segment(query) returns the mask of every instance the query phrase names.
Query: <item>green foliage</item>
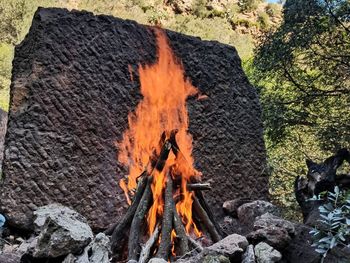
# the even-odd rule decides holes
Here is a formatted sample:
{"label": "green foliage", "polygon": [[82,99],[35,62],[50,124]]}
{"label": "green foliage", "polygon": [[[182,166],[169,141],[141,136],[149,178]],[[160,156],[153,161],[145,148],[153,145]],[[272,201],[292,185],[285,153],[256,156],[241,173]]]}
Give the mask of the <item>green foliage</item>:
{"label": "green foliage", "polygon": [[280,4],[270,3],[266,6],[265,10],[267,14],[271,17],[275,17],[281,14],[281,6]]}
{"label": "green foliage", "polygon": [[[316,227],[309,232],[312,234],[314,242],[312,246],[315,247],[315,251],[322,255],[322,262],[327,255],[334,247],[339,246],[348,246],[350,239],[350,195],[344,191],[340,191],[338,187],[335,186],[334,193],[328,192],[327,195],[327,203],[319,207],[319,212],[322,219],[318,219],[321,224],[320,230]],[[321,200],[324,198],[318,197],[317,200]]]}
{"label": "green foliage", "polygon": [[264,12],[260,12],[258,15],[258,22],[260,26],[261,29],[265,30],[269,29],[270,25],[270,20],[268,14]]}
{"label": "green foliage", "polygon": [[322,160],[338,149],[350,147],[350,73],[350,37],[348,19],[350,12],[350,1],[316,1],[290,0],[285,3],[284,16],[284,23],[275,31],[266,33],[256,51],[254,60],[245,66],[250,80],[258,87],[263,107],[265,137],[271,170],[270,184],[272,197],[279,203],[287,207],[293,207],[295,203],[292,184],[296,176],[306,174],[305,158]]}
{"label": "green foliage", "polygon": [[241,12],[251,12],[255,11],[258,7],[258,6],[261,1],[259,0],[239,0],[238,3],[238,4],[240,8]]}
{"label": "green foliage", "polygon": [[[339,13],[335,14],[336,10],[330,11],[327,6],[320,5],[318,1],[287,1],[285,12],[285,23],[274,33],[268,34],[259,48],[254,62],[257,68],[258,82],[262,85],[268,81],[273,82],[262,90],[263,98],[266,102],[265,113],[270,119],[266,129],[271,131],[270,136],[271,141],[279,142],[281,135],[288,135],[287,127],[310,128],[315,135],[321,148],[325,150],[332,150],[350,145],[350,123],[346,120],[350,119],[350,113],[347,109],[350,102],[350,56],[350,35],[349,30],[342,21],[350,14],[350,3],[344,2],[338,7]],[[341,8],[344,4],[347,8]]]}

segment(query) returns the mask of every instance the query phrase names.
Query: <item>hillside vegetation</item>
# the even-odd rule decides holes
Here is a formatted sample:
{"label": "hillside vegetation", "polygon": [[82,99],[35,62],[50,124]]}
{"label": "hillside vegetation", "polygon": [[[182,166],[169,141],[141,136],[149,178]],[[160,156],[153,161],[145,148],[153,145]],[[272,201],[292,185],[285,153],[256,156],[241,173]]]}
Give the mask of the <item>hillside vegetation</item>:
{"label": "hillside vegetation", "polygon": [[179,32],[200,37],[206,40],[214,40],[235,46],[244,61],[253,56],[253,49],[259,36],[263,32],[275,27],[281,19],[281,5],[275,4],[269,4],[260,0],[166,0],[65,0],[0,0],[0,108],[8,111],[9,90],[11,71],[11,65],[14,53],[14,46],[22,41],[30,26],[33,15],[39,6],[46,7],[60,7],[64,8],[90,11],[96,14],[105,14],[127,19],[131,19],[144,24],[158,25]]}

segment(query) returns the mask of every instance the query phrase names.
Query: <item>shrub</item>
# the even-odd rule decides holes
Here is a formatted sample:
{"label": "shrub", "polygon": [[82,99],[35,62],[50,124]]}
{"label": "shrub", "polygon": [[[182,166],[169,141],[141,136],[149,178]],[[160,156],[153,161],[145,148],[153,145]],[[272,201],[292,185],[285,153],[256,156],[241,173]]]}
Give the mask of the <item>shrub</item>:
{"label": "shrub", "polygon": [[250,12],[255,11],[258,7],[258,6],[261,1],[259,0],[239,0],[238,3],[238,4],[240,8],[241,12]]}
{"label": "shrub", "polygon": [[[350,195],[344,191],[340,191],[337,185],[334,190],[334,193],[328,192],[326,198],[328,202],[326,204],[319,207],[320,217],[323,218],[319,220],[322,225],[320,229],[315,228],[309,232],[312,234],[314,242],[312,246],[315,247],[315,251],[322,255],[322,263],[327,254],[330,250],[337,246],[345,246],[349,245],[350,233]],[[313,199],[321,199],[320,197]]]}
{"label": "shrub", "polygon": [[269,17],[266,12],[262,12],[258,14],[258,22],[260,26],[260,28],[262,28],[264,30],[268,29],[270,26],[270,21]]}
{"label": "shrub", "polygon": [[267,14],[271,17],[275,17],[281,14],[281,5],[273,3],[269,3],[266,7],[265,10]]}

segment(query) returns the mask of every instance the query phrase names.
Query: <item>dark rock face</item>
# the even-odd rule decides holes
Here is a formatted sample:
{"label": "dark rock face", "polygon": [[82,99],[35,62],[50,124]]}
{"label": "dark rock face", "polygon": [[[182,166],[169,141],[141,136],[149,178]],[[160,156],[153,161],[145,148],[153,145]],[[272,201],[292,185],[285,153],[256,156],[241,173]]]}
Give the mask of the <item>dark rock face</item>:
{"label": "dark rock face", "polygon": [[4,149],[4,141],[6,132],[7,122],[7,112],[6,112],[1,109],[0,110],[0,179],[1,177],[2,169],[2,165]]}
{"label": "dark rock face", "polygon": [[[126,203],[118,182],[128,171],[117,162],[118,151],[114,141],[120,141],[123,133],[127,128],[127,112],[134,110],[140,98],[137,68],[139,64],[152,63],[156,58],[155,38],[152,29],[133,22],[106,16],[95,16],[90,13],[55,9],[39,9],[35,15],[31,29],[22,44],[16,48],[11,88],[11,102],[4,168],[5,180],[1,190],[0,210],[6,214],[10,224],[22,228],[28,228],[32,219],[32,212],[35,208],[54,202],[69,206],[85,216],[94,229],[101,229],[116,221],[125,211]],[[207,197],[220,216],[222,201],[242,197],[266,199],[268,178],[265,174],[265,151],[262,134],[261,110],[256,92],[242,71],[240,60],[234,48],[217,42],[202,41],[197,38],[166,31],[176,55],[182,60],[187,76],[207,99],[199,100],[192,98],[187,101],[190,118],[190,132],[193,136],[195,165],[204,175],[204,180],[213,179],[213,189]],[[130,70],[133,71],[134,82],[130,80]]]}

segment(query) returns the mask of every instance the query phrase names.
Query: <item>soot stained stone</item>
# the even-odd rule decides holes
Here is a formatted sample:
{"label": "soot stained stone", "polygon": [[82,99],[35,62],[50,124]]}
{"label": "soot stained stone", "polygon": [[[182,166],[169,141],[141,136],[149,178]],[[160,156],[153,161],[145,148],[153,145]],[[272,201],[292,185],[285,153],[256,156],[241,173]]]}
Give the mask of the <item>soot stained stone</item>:
{"label": "soot stained stone", "polygon": [[[114,141],[120,141],[123,133],[127,128],[127,112],[134,110],[141,97],[139,87],[137,68],[139,64],[152,63],[156,58],[156,47],[154,31],[149,27],[131,21],[105,16],[95,16],[91,13],[50,8],[39,8],[35,15],[29,33],[21,44],[16,47],[12,76],[10,109],[3,170],[5,178],[1,187],[0,210],[7,215],[9,224],[28,230],[32,221],[32,211],[41,206],[55,202],[68,206],[85,216],[94,230],[103,229],[117,220],[126,210],[127,206],[122,192],[117,183],[128,172],[117,160],[118,151]],[[187,76],[206,98],[199,100],[193,97],[188,99],[190,131],[194,139],[194,155],[196,168],[203,172],[203,180],[212,179],[213,190],[205,194],[218,216],[222,215],[222,203],[226,200],[243,197],[263,199],[267,197],[266,157],[262,134],[261,109],[256,91],[249,83],[242,69],[240,60],[234,48],[214,41],[207,41],[166,30],[175,54],[182,60]],[[131,82],[129,64],[135,80]]]}

